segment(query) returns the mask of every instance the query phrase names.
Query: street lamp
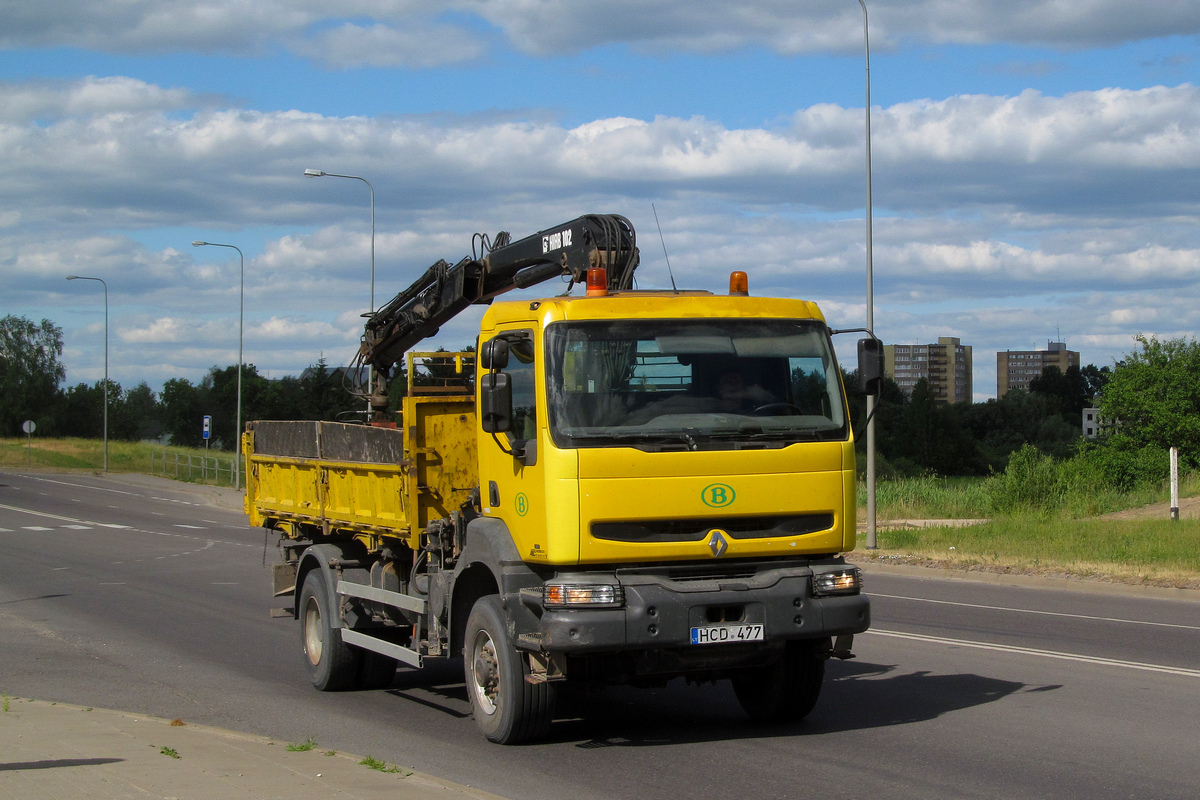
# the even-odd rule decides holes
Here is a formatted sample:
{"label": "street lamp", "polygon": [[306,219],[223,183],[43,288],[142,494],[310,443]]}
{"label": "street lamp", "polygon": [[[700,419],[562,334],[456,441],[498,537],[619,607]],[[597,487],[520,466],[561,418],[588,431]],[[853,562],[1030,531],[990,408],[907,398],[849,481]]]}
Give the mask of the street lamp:
{"label": "street lamp", "polygon": [[231,248],[238,251],[241,263],[240,274],[239,331],[238,369],[237,376],[237,402],[235,440],[235,488],[240,490],[240,468],[242,421],[242,376],[244,317],[244,255],[238,246],[196,240],[192,242],[192,246],[217,246]]}
{"label": "street lamp", "polygon": [[108,328],[108,291],[106,282],[102,278],[82,276],[68,275],[66,280],[90,280],[99,282],[104,286],[105,309],[105,366],[104,389],[103,430],[103,453],[104,473],[108,472],[108,385],[109,381],[108,374],[109,351],[108,342],[109,337]]}
{"label": "street lamp", "polygon": [[[863,12],[865,75],[865,137],[866,205],[865,209],[866,227],[866,271],[867,275],[866,298],[866,326],[873,336],[873,254],[872,199],[871,130],[871,110],[868,14],[865,0],[858,0]],[[875,395],[868,395],[866,399],[867,427],[867,510],[867,549],[877,549],[876,504],[876,443],[874,413]]]}
{"label": "street lamp", "polygon": [[[370,311],[372,315],[375,309],[374,300],[375,266],[375,203],[373,186],[367,179],[357,176],[329,173],[316,169],[309,168],[304,171],[305,177],[313,178],[322,177],[334,177],[358,180],[366,184],[370,190],[371,208],[371,229],[370,262],[371,267],[370,280]],[[370,395],[374,392],[372,367],[368,364],[368,392],[367,421],[370,422],[372,408],[370,402]]]}

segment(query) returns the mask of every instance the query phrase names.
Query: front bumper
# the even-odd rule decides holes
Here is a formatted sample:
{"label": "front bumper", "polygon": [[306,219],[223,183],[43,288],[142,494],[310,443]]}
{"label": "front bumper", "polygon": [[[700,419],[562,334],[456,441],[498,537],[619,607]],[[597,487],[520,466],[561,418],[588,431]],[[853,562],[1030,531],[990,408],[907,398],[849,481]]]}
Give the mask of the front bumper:
{"label": "front bumper", "polygon": [[[669,570],[617,570],[610,574],[623,588],[625,601],[623,608],[553,610],[536,608],[540,616],[537,632],[523,638],[524,644],[551,654],[576,655],[634,650],[664,650],[702,648],[776,646],[788,640],[830,637],[864,632],[870,626],[870,600],[862,594],[815,597],[812,592],[813,570],[845,569],[844,563],[832,560],[823,564],[792,565],[785,562],[746,563],[722,576],[701,572],[696,577]],[[714,624],[763,624],[763,641],[751,644],[692,645],[691,629]]]}

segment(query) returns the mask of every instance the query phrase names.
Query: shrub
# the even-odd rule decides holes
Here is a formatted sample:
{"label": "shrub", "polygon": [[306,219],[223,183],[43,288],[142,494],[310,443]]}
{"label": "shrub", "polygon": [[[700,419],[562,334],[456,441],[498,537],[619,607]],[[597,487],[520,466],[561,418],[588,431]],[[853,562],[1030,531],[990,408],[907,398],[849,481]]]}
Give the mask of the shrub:
{"label": "shrub", "polygon": [[1043,511],[1061,507],[1066,497],[1069,484],[1067,462],[1060,462],[1042,453],[1034,446],[1026,443],[1010,457],[1008,465],[1004,472],[994,476],[988,486],[992,508],[996,511],[1008,513],[1023,509]]}
{"label": "shrub", "polygon": [[1160,485],[1169,478],[1169,454],[1167,450],[1154,446],[1140,446],[1119,434],[1111,437],[1102,444],[1089,444],[1082,448],[1078,459],[1098,471],[1106,485],[1118,491],[1127,492],[1139,488]]}

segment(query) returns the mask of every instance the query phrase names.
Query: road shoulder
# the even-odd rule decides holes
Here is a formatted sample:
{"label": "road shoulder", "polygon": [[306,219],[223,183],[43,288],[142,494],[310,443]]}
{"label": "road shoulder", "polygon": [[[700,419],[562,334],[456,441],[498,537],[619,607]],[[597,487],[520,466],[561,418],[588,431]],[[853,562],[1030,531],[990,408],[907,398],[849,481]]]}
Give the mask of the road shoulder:
{"label": "road shoulder", "polygon": [[391,764],[373,768],[361,764],[363,757],[321,749],[318,744],[307,750],[290,750],[288,743],[222,729],[109,710],[5,697],[0,723],[0,796],[60,798],[133,796],[185,800],[226,800],[232,797],[277,798],[295,800],[501,800],[497,796]]}

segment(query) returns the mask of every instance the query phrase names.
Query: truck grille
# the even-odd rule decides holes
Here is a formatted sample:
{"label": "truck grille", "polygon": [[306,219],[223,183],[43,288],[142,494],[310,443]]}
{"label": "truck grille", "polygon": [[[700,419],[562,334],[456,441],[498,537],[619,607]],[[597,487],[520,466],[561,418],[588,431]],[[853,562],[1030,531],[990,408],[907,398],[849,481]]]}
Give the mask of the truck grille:
{"label": "truck grille", "polygon": [[755,517],[721,517],[704,519],[639,521],[635,522],[600,522],[591,524],[591,535],[596,539],[636,543],[682,542],[703,540],[716,528],[735,539],[784,538],[827,530],[833,527],[834,518],[832,513],[802,515]]}

